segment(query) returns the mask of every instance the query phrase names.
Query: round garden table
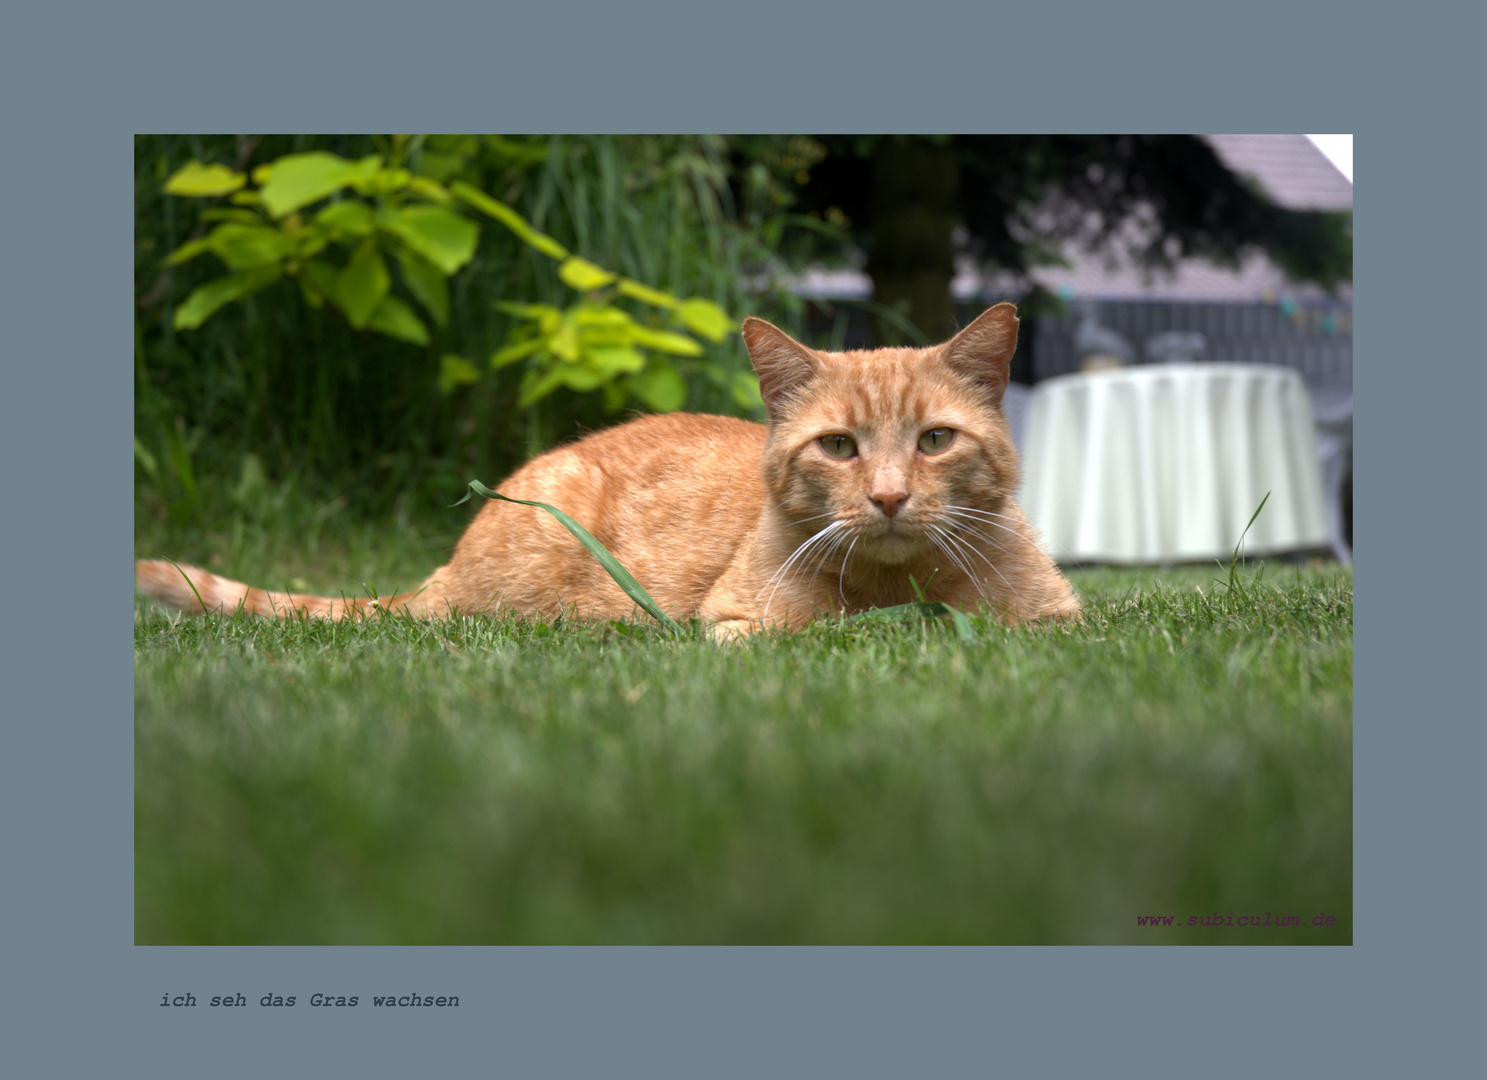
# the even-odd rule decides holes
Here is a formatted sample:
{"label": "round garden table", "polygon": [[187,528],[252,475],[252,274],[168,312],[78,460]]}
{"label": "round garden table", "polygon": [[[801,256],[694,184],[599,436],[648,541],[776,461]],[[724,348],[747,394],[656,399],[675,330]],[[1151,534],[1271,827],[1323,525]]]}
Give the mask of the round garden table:
{"label": "round garden table", "polygon": [[1305,386],[1297,372],[1277,366],[1207,362],[1145,365],[1061,376],[1037,384],[1028,403],[1022,505],[1053,559],[1065,563],[1161,564],[1229,559],[1247,523],[1268,492],[1269,499],[1245,538],[1244,553],[1255,555],[1328,548],[1331,543],[1311,408]]}

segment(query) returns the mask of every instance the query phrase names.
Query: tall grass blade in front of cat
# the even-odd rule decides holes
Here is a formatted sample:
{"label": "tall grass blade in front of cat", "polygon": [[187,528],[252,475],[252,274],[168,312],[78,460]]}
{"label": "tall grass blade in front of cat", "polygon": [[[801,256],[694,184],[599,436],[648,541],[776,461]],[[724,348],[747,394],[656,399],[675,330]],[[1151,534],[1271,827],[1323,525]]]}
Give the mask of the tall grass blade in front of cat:
{"label": "tall grass blade in front of cat", "polygon": [[[627,569],[586,529],[569,515],[556,507],[545,503],[512,498],[495,491],[478,481],[470,481],[469,486],[471,491],[484,497],[539,508],[549,513],[572,534],[599,563],[622,590],[659,623],[674,635],[680,636],[683,632],[682,627],[667,615]],[[453,506],[462,504],[470,498],[468,493]]]}

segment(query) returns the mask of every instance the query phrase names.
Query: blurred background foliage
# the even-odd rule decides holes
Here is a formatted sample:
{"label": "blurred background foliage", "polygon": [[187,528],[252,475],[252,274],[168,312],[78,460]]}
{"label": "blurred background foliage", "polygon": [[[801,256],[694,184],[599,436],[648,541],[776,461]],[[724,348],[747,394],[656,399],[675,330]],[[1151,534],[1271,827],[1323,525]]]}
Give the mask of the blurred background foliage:
{"label": "blurred background foliage", "polygon": [[[873,282],[879,342],[941,341],[957,328],[950,290],[957,256],[1019,280],[1021,314],[1037,316],[1059,306],[1057,299],[1033,287],[1027,272],[1038,265],[1061,264],[1070,244],[1107,255],[1119,251],[1148,268],[1166,268],[1191,255],[1233,267],[1248,250],[1261,249],[1293,278],[1330,288],[1352,279],[1352,213],[1300,211],[1279,206],[1250,180],[1230,171],[1205,139],[1185,134],[963,135],[817,135],[811,141],[822,157],[800,181],[793,200],[798,214],[830,222],[849,233]],[[800,235],[821,250],[821,233]]]}
{"label": "blurred background foliage", "polygon": [[[137,514],[181,526],[227,511],[249,514],[287,496],[375,515],[447,505],[472,477],[493,482],[539,450],[640,409],[672,408],[763,417],[746,354],[734,330],[743,314],[758,314],[801,333],[802,303],[780,285],[782,241],[790,225],[790,176],[820,156],[809,140],[791,136],[753,140],[741,176],[731,146],[722,137],[286,136],[140,136],[135,153],[135,442]],[[402,303],[404,333],[391,336],[333,304],[312,305],[298,280],[270,273],[270,283],[198,320],[191,296],[232,269],[210,243],[224,224],[240,229],[252,209],[233,202],[253,189],[209,199],[167,194],[166,184],[192,162],[265,179],[269,162],[311,152],[330,153],[354,163],[375,154],[445,188],[477,189],[515,211],[538,232],[597,268],[676,299],[709,301],[733,319],[694,338],[701,348],[666,350],[660,327],[641,327],[659,345],[646,372],[584,392],[559,384],[532,398],[532,364],[487,361],[538,333],[542,314],[560,314],[579,298],[562,262],[485,217],[473,255],[447,279],[447,313]],[[394,257],[390,295],[425,295]],[[628,307],[638,326],[658,305],[610,295],[610,314]],[[671,382],[640,383],[660,363]],[[409,310],[421,314],[422,335],[406,321]]]}
{"label": "blurred background foliage", "polygon": [[[1196,136],[835,136],[145,135],[135,141],[136,542],[148,545],[230,516],[321,524],[329,517],[424,519],[442,511],[475,478],[493,484],[532,454],[639,410],[675,408],[764,418],[736,323],[753,313],[822,348],[842,347],[848,302],[808,305],[787,288],[789,273],[808,264],[860,266],[873,280],[873,299],[854,303],[872,314],[878,343],[940,341],[956,328],[950,286],[957,258],[1022,279],[1018,300],[1031,316],[1060,303],[1027,282],[1028,268],[1059,259],[1060,245],[1124,243],[1141,261],[1157,266],[1191,254],[1231,263],[1246,249],[1261,248],[1297,278],[1329,285],[1352,278],[1351,215],[1285,211],[1235,174]],[[376,287],[401,306],[379,316],[315,285],[291,255],[253,291],[202,317],[200,288],[235,268],[213,239],[226,221],[249,222],[273,161],[312,152],[405,170],[429,190],[479,192],[452,208],[479,226],[477,244],[447,262],[442,285],[413,270],[396,234],[383,230],[385,281]],[[553,378],[566,326],[599,310],[628,324],[626,346],[650,334],[644,367],[568,381]],[[165,189],[191,162],[245,178],[231,195],[184,198]],[[331,196],[394,210],[409,197],[371,185]],[[675,300],[655,303],[648,290],[717,307],[722,323],[681,319]],[[360,233],[348,236],[334,266],[347,282]],[[304,224],[292,214],[258,219],[290,232]],[[658,336],[693,334],[695,347]],[[503,206],[523,224],[501,225]]]}

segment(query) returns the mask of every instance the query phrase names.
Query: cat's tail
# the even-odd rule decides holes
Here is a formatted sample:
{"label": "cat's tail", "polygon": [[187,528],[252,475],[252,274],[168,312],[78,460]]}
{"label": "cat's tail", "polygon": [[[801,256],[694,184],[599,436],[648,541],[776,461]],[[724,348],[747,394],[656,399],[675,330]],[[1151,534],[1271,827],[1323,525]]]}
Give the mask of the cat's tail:
{"label": "cat's tail", "polygon": [[390,612],[407,610],[420,617],[426,614],[426,588],[385,598],[334,598],[264,590],[222,577],[193,566],[176,564],[168,560],[138,560],[135,567],[135,584],[138,591],[168,608],[190,614],[209,612],[231,615],[241,613],[282,618],[364,618],[379,611]]}

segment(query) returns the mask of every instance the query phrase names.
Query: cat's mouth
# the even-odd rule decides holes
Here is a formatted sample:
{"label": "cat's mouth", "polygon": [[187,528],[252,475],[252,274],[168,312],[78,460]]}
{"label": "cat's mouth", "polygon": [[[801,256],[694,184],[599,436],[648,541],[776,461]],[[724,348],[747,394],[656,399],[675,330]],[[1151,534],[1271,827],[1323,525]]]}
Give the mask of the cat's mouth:
{"label": "cat's mouth", "polygon": [[924,554],[932,545],[922,528],[900,515],[891,519],[882,517],[863,528],[861,534],[861,546],[865,554],[879,562],[890,565],[900,564],[915,556]]}

